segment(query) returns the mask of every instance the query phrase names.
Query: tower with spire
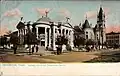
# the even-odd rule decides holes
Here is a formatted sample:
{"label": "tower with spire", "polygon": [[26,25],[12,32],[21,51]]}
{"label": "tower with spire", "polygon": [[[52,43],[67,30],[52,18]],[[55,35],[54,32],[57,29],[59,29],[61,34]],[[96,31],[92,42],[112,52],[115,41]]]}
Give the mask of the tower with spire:
{"label": "tower with spire", "polygon": [[100,6],[100,9],[97,15],[97,23],[95,27],[95,33],[96,41],[98,41],[102,46],[104,44],[106,40],[106,36],[105,31],[106,31],[105,22],[105,14],[103,10],[102,6]]}
{"label": "tower with spire", "polygon": [[85,20],[81,27],[84,32],[85,36],[84,34],[86,40],[89,40],[87,41],[92,40],[94,41],[95,39],[95,43],[96,41],[99,45],[99,49],[101,44],[102,46],[106,41],[106,34],[105,30],[106,32],[105,21],[105,14],[101,5],[100,4],[100,8],[99,11],[97,15],[97,22],[94,28],[91,23],[90,25],[89,22],[87,18],[87,16],[86,14]]}

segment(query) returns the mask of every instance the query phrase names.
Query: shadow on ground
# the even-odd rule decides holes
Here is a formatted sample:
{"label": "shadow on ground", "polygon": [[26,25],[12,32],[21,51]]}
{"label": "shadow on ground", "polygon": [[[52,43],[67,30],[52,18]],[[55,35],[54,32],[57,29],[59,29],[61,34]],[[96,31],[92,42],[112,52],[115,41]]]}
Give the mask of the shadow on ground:
{"label": "shadow on ground", "polygon": [[83,61],[87,63],[87,62],[90,63],[102,62],[106,62],[110,63],[108,62],[112,63],[116,62],[120,62],[120,53],[116,53],[112,54],[102,54],[97,57],[92,59],[88,61]]}

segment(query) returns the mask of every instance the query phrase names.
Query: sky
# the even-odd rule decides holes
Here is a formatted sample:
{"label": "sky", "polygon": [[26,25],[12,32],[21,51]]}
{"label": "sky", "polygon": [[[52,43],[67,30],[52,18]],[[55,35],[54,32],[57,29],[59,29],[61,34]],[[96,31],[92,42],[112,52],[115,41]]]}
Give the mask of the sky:
{"label": "sky", "polygon": [[51,19],[56,22],[61,21],[66,21],[66,17],[69,17],[70,19],[69,21],[73,26],[78,25],[84,23],[85,18],[86,20],[86,16],[89,21],[90,25],[91,23],[93,28],[97,21],[97,14],[100,8],[101,5],[105,13],[106,19],[106,23],[105,21],[106,27],[106,32],[112,32],[110,31],[120,32],[120,1],[78,1],[80,0],[74,1],[61,1],[53,0],[55,1],[50,0],[46,1],[26,1],[28,0],[22,1],[24,0],[16,1],[8,1],[2,0],[0,4],[1,8],[0,9],[1,13],[0,11],[1,18],[0,21],[0,35],[4,34],[5,33],[10,30],[12,31],[16,30],[16,26],[18,22],[19,22],[21,17],[23,17],[23,21],[27,22],[29,21],[34,22],[40,18],[45,15],[45,11],[49,11],[48,16]]}

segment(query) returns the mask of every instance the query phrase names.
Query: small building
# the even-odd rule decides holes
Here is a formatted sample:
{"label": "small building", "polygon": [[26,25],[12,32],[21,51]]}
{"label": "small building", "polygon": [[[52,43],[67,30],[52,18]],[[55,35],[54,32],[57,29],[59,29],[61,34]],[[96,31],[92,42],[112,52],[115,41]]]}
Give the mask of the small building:
{"label": "small building", "polygon": [[106,33],[106,40],[108,45],[111,46],[115,44],[120,45],[120,32],[109,32],[111,33]]}

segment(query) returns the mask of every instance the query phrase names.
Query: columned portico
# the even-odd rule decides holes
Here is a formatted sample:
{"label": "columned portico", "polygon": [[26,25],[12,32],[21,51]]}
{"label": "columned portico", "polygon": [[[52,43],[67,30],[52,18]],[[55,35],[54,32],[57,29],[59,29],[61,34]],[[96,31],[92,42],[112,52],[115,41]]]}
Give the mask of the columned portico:
{"label": "columned portico", "polygon": [[[39,25],[40,24],[36,25],[36,29],[37,39],[40,40],[40,46],[45,46],[45,48],[48,46],[50,46],[51,40],[50,35],[51,37],[51,30],[49,25],[45,24],[41,24]],[[48,30],[49,30],[49,31],[48,32]]]}
{"label": "columned portico", "polygon": [[56,39],[58,35],[64,36],[63,35],[67,38],[68,38],[68,43],[73,49],[74,44],[73,46],[73,31],[71,27],[68,26],[70,25],[65,25],[64,27],[64,25],[59,28],[58,29],[58,24],[54,23],[55,24],[47,23],[41,23],[43,22],[39,23],[36,25],[36,32],[38,40],[40,40],[40,46],[44,46],[45,48],[48,47],[54,50],[58,50],[56,48]]}

